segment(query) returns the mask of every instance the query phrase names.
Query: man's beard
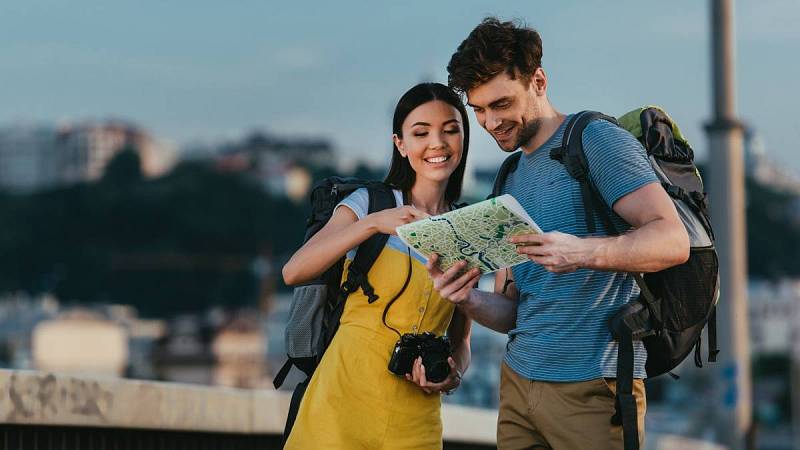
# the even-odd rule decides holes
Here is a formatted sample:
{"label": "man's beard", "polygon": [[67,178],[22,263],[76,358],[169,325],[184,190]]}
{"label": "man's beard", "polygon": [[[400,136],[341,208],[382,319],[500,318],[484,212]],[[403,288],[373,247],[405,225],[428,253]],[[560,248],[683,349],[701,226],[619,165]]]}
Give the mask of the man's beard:
{"label": "man's beard", "polygon": [[515,149],[519,148],[531,141],[538,133],[541,127],[542,122],[542,118],[537,118],[525,124],[522,128],[515,144]]}

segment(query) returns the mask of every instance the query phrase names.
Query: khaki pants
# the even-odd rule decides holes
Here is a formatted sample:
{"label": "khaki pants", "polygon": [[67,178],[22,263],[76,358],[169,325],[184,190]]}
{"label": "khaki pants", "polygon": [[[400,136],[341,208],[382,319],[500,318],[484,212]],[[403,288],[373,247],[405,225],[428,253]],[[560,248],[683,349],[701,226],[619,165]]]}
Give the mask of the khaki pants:
{"label": "khaki pants", "polygon": [[[499,412],[497,434],[497,442],[499,450],[536,449],[569,450],[623,450],[622,427],[610,423],[615,410],[616,380],[601,378],[583,382],[561,383],[533,381],[523,378],[502,362],[501,372]],[[644,382],[637,378],[632,386],[637,405],[640,448],[644,448],[644,420],[646,405]]]}

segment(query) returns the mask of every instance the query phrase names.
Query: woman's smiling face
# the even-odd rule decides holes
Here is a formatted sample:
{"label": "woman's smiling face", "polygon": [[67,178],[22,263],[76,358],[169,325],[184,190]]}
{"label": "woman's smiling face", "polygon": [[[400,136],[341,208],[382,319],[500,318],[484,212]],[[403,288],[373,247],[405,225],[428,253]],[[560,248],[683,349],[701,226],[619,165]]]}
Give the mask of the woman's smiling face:
{"label": "woman's smiling face", "polygon": [[438,100],[433,100],[419,106],[409,113],[402,125],[402,136],[394,135],[395,144],[403,157],[407,158],[418,179],[422,178],[432,181],[446,181],[458,166],[462,155],[463,137],[463,127],[461,115],[456,108],[445,102]]}

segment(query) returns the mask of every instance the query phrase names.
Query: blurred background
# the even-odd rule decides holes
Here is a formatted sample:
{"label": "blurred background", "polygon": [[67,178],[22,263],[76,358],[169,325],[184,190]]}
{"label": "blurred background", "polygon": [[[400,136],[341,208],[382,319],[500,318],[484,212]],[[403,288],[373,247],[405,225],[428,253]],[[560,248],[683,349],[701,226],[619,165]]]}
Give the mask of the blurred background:
{"label": "blurred background", "polygon": [[[616,116],[645,104],[660,104],[680,125],[695,150],[704,176],[708,171],[708,140],[703,126],[712,119],[709,5],[695,0],[643,1],[476,2],[363,2],[347,0],[310,5],[299,2],[71,2],[57,0],[6,3],[0,8],[0,367],[253,389],[271,389],[271,378],[284,362],[283,329],[292,292],[281,281],[280,268],[301,242],[308,209],[307,192],[313,181],[332,174],[381,179],[390,160],[391,114],[399,96],[418,81],[446,82],[446,65],[452,52],[484,15],[520,20],[541,32],[551,101],[562,113],[594,108]],[[737,110],[745,128],[748,359],[752,377],[752,413],[759,449],[792,449],[791,354],[800,341],[800,167],[796,83],[800,76],[800,5],[793,0],[738,1],[735,8]],[[717,372],[690,363],[678,370],[680,380],[663,377],[648,381],[648,432],[712,442],[720,438],[712,426]],[[496,409],[500,362],[506,337],[476,326],[473,335],[473,362],[461,388],[445,403]],[[471,116],[473,133],[464,200],[485,198],[503,155]]]}

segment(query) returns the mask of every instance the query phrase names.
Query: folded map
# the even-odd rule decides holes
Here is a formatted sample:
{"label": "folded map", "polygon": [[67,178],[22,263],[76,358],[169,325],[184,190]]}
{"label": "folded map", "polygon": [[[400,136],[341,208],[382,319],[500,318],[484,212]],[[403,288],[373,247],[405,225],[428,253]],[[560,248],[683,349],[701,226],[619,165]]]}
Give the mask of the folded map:
{"label": "folded map", "polygon": [[412,249],[427,260],[433,252],[439,255],[439,265],[442,270],[446,270],[462,259],[468,262],[468,269],[477,267],[485,274],[528,261],[527,256],[516,253],[516,246],[508,241],[508,237],[522,234],[543,233],[513,196],[506,194],[501,196],[483,201],[469,206],[401,226],[396,229],[398,236]]}

